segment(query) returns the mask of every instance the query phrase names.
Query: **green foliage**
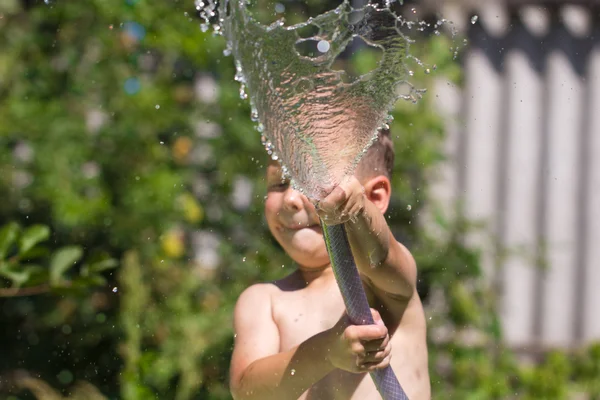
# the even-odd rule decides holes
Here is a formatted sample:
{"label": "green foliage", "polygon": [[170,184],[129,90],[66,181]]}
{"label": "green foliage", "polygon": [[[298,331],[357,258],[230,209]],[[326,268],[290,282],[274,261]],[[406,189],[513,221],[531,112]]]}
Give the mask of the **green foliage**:
{"label": "green foliage", "polygon": [[[41,244],[50,238],[50,228],[44,225],[34,225],[23,230],[19,224],[13,222],[5,225],[0,229],[0,276],[3,280],[0,286],[0,296],[15,296],[21,293],[19,289],[23,288],[25,293],[42,293],[48,290],[71,289],[85,289],[92,285],[105,285],[105,279],[99,273],[117,267],[118,263],[113,259],[107,258],[93,261],[82,265],[80,274],[67,277],[67,272],[79,262],[84,254],[80,246],[66,246],[50,250],[49,248]],[[10,285],[10,289],[1,289],[5,285]]]}
{"label": "green foliage", "polygon": [[[15,381],[10,399],[26,399],[28,390],[38,398],[98,398],[147,399],[230,399],[227,378],[232,342],[231,313],[239,292],[254,282],[272,280],[290,272],[290,262],[270,236],[262,217],[265,153],[249,117],[249,104],[240,100],[232,60],[222,56],[223,40],[199,29],[193,1],[162,2],[91,0],[84,2],[6,0],[0,6],[0,104],[0,220],[12,222],[0,228],[0,304],[0,342],[5,344],[0,361],[0,382]],[[479,251],[464,245],[465,234],[477,227],[457,215],[449,216],[436,209],[428,194],[432,173],[443,159],[444,122],[435,111],[432,96],[426,95],[421,103],[399,102],[393,113],[392,131],[397,154],[389,221],[394,231],[414,252],[420,269],[419,290],[427,306],[431,373],[435,399],[560,398],[578,390],[600,399],[600,346],[580,350],[572,357],[554,352],[538,365],[524,368],[504,346],[493,297],[482,278]],[[429,65],[432,71],[413,65],[415,86],[428,89],[439,76],[460,85],[460,69],[450,48],[457,46],[444,36],[434,36],[414,43],[411,52]],[[286,3],[289,24],[331,8],[332,3],[312,0],[303,5]],[[375,66],[377,53],[358,53],[343,66],[359,74]],[[432,221],[426,230],[419,215],[433,215]],[[257,8],[274,5],[271,0],[257,3]],[[22,378],[26,370],[42,379]]]}

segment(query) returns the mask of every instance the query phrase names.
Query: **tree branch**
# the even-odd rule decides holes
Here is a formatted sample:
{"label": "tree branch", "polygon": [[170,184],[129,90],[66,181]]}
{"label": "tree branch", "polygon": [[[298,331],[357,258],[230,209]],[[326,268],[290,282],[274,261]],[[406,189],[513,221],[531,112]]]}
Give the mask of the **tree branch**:
{"label": "tree branch", "polygon": [[36,295],[48,293],[52,288],[47,284],[43,284],[37,286],[22,288],[0,288],[0,298],[21,297],[31,296]]}

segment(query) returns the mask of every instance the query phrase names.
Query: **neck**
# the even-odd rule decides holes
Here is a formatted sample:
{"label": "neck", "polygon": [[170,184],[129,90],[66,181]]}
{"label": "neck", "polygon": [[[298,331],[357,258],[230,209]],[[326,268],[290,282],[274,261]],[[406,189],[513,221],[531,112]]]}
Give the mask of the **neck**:
{"label": "neck", "polygon": [[310,268],[299,265],[298,270],[304,281],[309,285],[314,282],[328,281],[335,278],[330,264],[329,263],[321,267],[312,267]]}

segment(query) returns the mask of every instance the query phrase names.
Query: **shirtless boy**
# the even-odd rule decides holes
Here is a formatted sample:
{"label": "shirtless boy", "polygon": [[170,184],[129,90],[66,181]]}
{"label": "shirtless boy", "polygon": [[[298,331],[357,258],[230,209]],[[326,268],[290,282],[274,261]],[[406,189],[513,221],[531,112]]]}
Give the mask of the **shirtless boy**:
{"label": "shirtless boy", "polygon": [[[368,372],[391,365],[410,400],[425,400],[430,398],[425,318],[422,305],[416,290],[416,265],[410,252],[394,239],[384,216],[391,196],[390,176],[393,163],[393,147],[388,134],[382,134],[360,163],[355,174],[337,187],[315,208],[307,198],[283,181],[278,163],[271,163],[267,169],[268,192],[265,204],[265,215],[271,233],[297,265],[297,270],[279,281],[254,285],[245,290],[238,300],[234,314],[235,344],[231,365],[231,390],[235,400],[284,400],[288,399],[337,400],[362,400],[381,399]],[[351,246],[376,323],[368,326],[353,326],[347,320],[343,301],[332,271],[319,222],[319,215],[328,224],[345,224]]]}

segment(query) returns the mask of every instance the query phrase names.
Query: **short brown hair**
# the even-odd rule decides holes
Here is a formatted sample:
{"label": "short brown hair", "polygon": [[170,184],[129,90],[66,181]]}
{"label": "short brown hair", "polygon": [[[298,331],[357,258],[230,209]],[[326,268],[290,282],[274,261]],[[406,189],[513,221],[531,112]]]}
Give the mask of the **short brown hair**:
{"label": "short brown hair", "polygon": [[365,179],[380,175],[384,175],[391,180],[393,171],[395,155],[393,143],[391,137],[390,129],[384,129],[379,131],[378,137],[362,158],[357,167],[356,174],[361,178]]}

